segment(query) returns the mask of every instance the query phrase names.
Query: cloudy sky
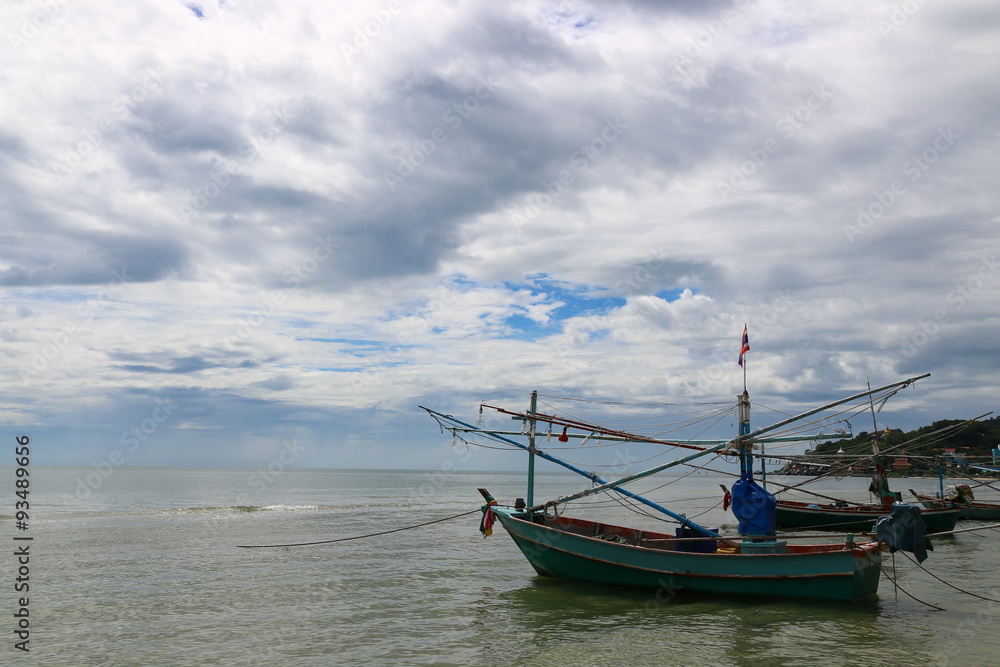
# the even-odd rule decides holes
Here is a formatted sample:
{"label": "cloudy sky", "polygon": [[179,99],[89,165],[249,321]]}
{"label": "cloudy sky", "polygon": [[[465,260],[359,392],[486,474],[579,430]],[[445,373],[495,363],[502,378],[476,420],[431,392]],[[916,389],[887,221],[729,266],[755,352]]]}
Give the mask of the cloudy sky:
{"label": "cloudy sky", "polygon": [[[748,383],[753,400],[791,413],[875,385],[926,372],[933,375],[896,397],[879,421],[901,429],[995,410],[1000,389],[997,175],[1000,150],[1000,15],[995,2],[740,1],[674,2],[397,0],[371,3],[149,0],[119,4],[25,0],[1,5],[0,87],[2,413],[5,432],[31,434],[38,464],[184,465],[259,466],[280,456],[306,467],[436,467],[452,455],[451,442],[418,407],[421,403],[474,421],[481,399],[526,408],[528,392],[639,401],[729,400],[743,388],[736,357],[743,325],[749,326]],[[462,464],[471,468],[519,468],[518,456],[486,453]]]}

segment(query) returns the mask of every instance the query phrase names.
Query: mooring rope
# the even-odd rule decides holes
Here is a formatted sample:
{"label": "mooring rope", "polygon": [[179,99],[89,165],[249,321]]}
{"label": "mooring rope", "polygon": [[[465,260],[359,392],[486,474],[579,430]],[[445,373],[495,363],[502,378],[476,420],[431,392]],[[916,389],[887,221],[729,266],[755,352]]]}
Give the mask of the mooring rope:
{"label": "mooring rope", "polygon": [[326,544],[361,539],[393,533],[451,520],[483,511],[478,508],[464,513],[463,513],[410,526],[363,535],[319,541],[301,543],[258,545],[237,545],[237,548],[268,548],[289,547],[308,546]]}
{"label": "mooring rope", "polygon": [[[912,599],[931,608],[941,611],[946,611],[945,609],[936,605],[923,601],[911,594],[900,586],[894,577],[890,576],[884,567],[879,562],[878,566],[883,575],[893,583],[895,589],[902,592]],[[869,554],[865,554],[870,558],[874,559],[874,557]]]}
{"label": "mooring rope", "polygon": [[903,551],[904,556],[933,578],[949,587],[966,594],[983,600],[994,602],[1000,602],[1000,600],[995,599],[980,595],[960,588],[944,580],[928,570]]}

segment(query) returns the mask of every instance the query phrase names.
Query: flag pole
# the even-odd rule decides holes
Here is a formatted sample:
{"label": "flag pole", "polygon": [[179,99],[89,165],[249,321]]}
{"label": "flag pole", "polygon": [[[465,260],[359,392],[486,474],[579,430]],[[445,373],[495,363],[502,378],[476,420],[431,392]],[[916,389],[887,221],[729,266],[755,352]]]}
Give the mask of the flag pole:
{"label": "flag pole", "polygon": [[743,371],[743,375],[744,393],[747,393],[747,374],[746,369],[747,361],[744,348],[747,347],[746,339],[747,329],[747,325],[745,322],[744,334],[745,338],[741,338],[741,350],[740,354],[741,364]]}
{"label": "flag pole", "polygon": [[743,377],[744,393],[747,393],[747,360],[744,356],[742,367],[743,367]]}

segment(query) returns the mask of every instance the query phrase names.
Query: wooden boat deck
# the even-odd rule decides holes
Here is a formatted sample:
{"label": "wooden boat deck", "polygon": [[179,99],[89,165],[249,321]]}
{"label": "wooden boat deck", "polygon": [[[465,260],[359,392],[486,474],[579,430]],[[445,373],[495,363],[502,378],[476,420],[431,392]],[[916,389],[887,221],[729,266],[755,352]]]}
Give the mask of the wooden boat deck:
{"label": "wooden boat deck", "polygon": [[[584,537],[614,542],[656,551],[684,553],[696,552],[710,555],[716,552],[717,548],[735,548],[738,554],[741,538],[717,539],[706,537],[679,538],[675,535],[562,516],[556,517],[538,515],[535,522],[559,531]],[[800,544],[786,544],[785,549],[787,554],[802,553],[800,554],[840,551],[846,549],[844,544]],[[703,550],[710,543],[716,543],[708,550]]]}

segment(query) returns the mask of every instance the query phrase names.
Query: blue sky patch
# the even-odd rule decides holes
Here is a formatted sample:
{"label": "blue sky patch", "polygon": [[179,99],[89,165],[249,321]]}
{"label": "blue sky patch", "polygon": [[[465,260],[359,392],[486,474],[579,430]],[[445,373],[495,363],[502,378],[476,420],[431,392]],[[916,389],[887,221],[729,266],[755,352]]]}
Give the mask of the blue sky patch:
{"label": "blue sky patch", "polygon": [[365,339],[335,338],[313,337],[297,337],[296,340],[300,340],[316,342],[333,343],[339,343],[353,346],[374,347],[380,347],[384,345],[381,341]]}
{"label": "blue sky patch", "polygon": [[523,315],[516,314],[506,318],[504,323],[510,329],[510,333],[506,337],[524,340],[532,340],[540,336],[551,334],[554,328],[552,325],[544,326],[533,320]]}
{"label": "blue sky patch", "polygon": [[621,297],[601,296],[603,289],[590,285],[554,280],[547,273],[528,275],[526,283],[505,282],[504,286],[513,291],[528,291],[534,296],[539,297],[535,304],[553,306],[548,312],[549,318],[548,322],[540,322],[530,318],[525,309],[506,318],[504,323],[513,331],[509,337],[529,340],[557,333],[562,330],[564,321],[575,317],[602,316],[614,309],[623,307],[627,301]]}
{"label": "blue sky patch", "polygon": [[[671,302],[679,300],[684,291],[691,288],[674,288],[676,289],[664,290],[656,293],[655,296],[666,301]],[[698,294],[697,290],[692,290],[691,290],[693,294]]]}

